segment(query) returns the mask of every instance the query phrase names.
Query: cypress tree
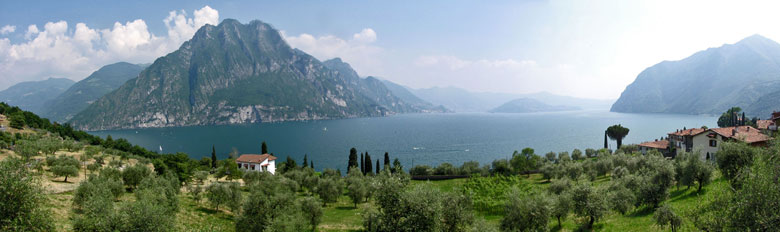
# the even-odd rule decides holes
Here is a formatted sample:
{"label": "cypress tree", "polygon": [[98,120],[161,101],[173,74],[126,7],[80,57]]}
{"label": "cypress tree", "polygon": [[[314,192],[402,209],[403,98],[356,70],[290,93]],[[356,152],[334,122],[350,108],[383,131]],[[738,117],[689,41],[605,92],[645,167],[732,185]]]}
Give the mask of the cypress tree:
{"label": "cypress tree", "polygon": [[352,167],[356,167],[358,166],[357,159],[357,151],[354,147],[350,149],[349,159],[348,164],[348,170],[352,168]]}
{"label": "cypress tree", "polygon": [[365,169],[365,160],[364,153],[361,153],[361,155],[360,160],[361,158],[360,164],[360,168],[362,174],[363,172],[364,176],[366,172]]}
{"label": "cypress tree", "polygon": [[211,162],[212,160],[211,164],[212,168],[217,168],[217,159],[215,150],[215,146],[213,145],[212,147]]}
{"label": "cypress tree", "polygon": [[378,158],[376,161],[376,174],[380,174],[380,163]]}
{"label": "cypress tree", "polygon": [[[384,169],[389,169],[390,167],[390,160],[388,152],[385,152],[384,157]],[[377,167],[378,169],[378,164]]]}
{"label": "cypress tree", "polygon": [[746,120],[745,113],[744,111],[742,112],[741,125],[744,126],[746,125]]}
{"label": "cypress tree", "polygon": [[604,138],[604,149],[608,149],[607,133],[606,129],[605,131]]}
{"label": "cypress tree", "polygon": [[313,170],[314,168],[313,161],[310,161],[310,166]]}
{"label": "cypress tree", "polygon": [[372,173],[373,169],[372,168],[372,161],[370,156],[367,151],[365,154],[365,165],[366,165],[365,169],[365,173],[367,174]]}
{"label": "cypress tree", "polygon": [[265,141],[263,141],[261,145],[261,154],[268,154],[268,149],[267,145]]}
{"label": "cypress tree", "polygon": [[308,165],[308,161],[307,154],[305,154],[303,161],[303,168],[306,168]]}

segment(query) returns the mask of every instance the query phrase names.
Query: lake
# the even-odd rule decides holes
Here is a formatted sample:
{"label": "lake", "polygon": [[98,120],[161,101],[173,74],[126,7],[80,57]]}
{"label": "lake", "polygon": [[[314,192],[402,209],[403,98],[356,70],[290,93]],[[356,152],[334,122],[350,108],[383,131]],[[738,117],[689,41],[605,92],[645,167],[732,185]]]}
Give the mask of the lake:
{"label": "lake", "polygon": [[[386,117],[238,125],[208,126],[101,131],[90,133],[103,137],[110,135],[114,138],[122,138],[156,152],[162,147],[164,153],[184,152],[195,158],[210,157],[212,145],[216,147],[218,156],[223,159],[234,147],[241,153],[260,153],[261,142],[266,141],[270,151],[282,161],[289,156],[301,163],[305,153],[313,161],[316,169],[335,168],[346,170],[350,148],[355,147],[361,152],[368,152],[374,161],[378,158],[382,162],[384,152],[389,152],[391,159],[398,158],[406,168],[421,164],[433,165],[448,162],[458,166],[464,162],[474,160],[483,165],[501,158],[510,158],[513,151],[529,147],[534,148],[537,154],[542,155],[550,151],[571,151],[576,148],[603,148],[604,130],[610,125],[621,124],[631,130],[623,144],[639,143],[659,138],[677,129],[706,126],[716,127],[717,117],[709,116],[665,114],[630,114],[609,112],[602,110],[515,114],[469,113],[431,114],[406,114]],[[610,148],[615,147],[615,141],[610,141]]]}

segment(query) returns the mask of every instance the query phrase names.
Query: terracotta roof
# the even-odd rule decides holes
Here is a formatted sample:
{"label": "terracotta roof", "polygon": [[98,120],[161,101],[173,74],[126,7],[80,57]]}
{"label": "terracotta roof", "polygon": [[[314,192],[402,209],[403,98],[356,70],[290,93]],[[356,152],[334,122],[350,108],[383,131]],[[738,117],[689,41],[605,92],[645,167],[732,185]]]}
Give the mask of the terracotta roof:
{"label": "terracotta roof", "polygon": [[668,148],[669,142],[668,140],[659,140],[657,141],[645,142],[638,145],[638,146],[643,147],[653,148],[660,149],[664,149]]}
{"label": "terracotta roof", "polygon": [[243,154],[235,161],[239,162],[252,163],[261,163],[267,159],[271,161],[276,159],[276,157],[268,154],[261,154],[263,155],[255,154]]}
{"label": "terracotta roof", "polygon": [[770,119],[771,120],[775,120],[779,118],[780,118],[780,112],[774,112],[770,115],[772,115]]}
{"label": "terracotta roof", "polygon": [[682,130],[670,133],[667,134],[670,135],[685,136],[690,135],[695,135],[705,131],[705,129],[701,128],[692,128],[690,129]]}
{"label": "terracotta roof", "polygon": [[771,120],[758,120],[756,124],[757,124],[758,129],[768,129],[770,125],[772,125],[775,123]]}
{"label": "terracotta roof", "polygon": [[738,126],[740,127],[736,127],[714,128],[709,130],[713,132],[721,135],[721,136],[738,140],[748,143],[764,142],[772,139],[768,136],[762,133],[757,129],[750,126]]}

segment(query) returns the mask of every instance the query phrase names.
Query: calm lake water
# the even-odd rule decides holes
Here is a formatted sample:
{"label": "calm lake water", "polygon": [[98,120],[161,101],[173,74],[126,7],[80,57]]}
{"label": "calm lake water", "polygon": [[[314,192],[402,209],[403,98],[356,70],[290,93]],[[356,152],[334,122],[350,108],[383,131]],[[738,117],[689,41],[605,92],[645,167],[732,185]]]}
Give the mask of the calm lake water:
{"label": "calm lake water", "polygon": [[[305,153],[313,161],[316,169],[337,168],[346,171],[349,149],[355,147],[361,152],[369,152],[373,160],[382,159],[384,152],[389,152],[391,159],[398,158],[407,169],[418,164],[434,165],[445,162],[453,163],[457,166],[466,161],[474,160],[486,165],[498,158],[509,158],[514,150],[520,150],[526,147],[534,148],[539,155],[552,151],[570,151],[574,149],[599,148],[603,146],[604,130],[611,125],[619,123],[631,130],[623,144],[639,143],[659,138],[676,129],[686,127],[716,126],[717,118],[710,116],[661,114],[627,114],[602,111],[576,111],[568,112],[513,114],[470,113],[436,114],[410,114],[376,118],[361,118],[351,119],[222,126],[203,126],[102,131],[91,133],[103,137],[110,135],[114,138],[123,138],[154,151],[162,147],[164,153],[184,152],[195,158],[210,157],[212,144],[216,147],[218,156],[223,159],[234,147],[241,153],[260,153],[261,142],[266,140],[270,151],[282,160],[289,156],[301,163]],[[610,140],[610,147],[615,147],[615,142]]]}

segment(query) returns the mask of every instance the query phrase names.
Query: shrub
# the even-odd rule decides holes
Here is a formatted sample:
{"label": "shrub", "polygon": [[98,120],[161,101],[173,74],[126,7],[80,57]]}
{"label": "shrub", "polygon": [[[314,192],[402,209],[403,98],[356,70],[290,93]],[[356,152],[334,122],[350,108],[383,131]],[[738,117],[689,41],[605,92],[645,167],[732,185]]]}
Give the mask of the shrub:
{"label": "shrub", "polygon": [[433,175],[433,170],[430,166],[426,165],[416,165],[409,171],[410,175],[419,176],[426,176]]}
{"label": "shrub", "polygon": [[716,160],[719,168],[723,176],[727,178],[731,182],[734,187],[738,188],[740,184],[738,179],[744,168],[749,167],[754,159],[760,151],[743,143],[738,143],[726,142],[721,145],[720,149],[716,154]]}
{"label": "shrub", "polygon": [[586,182],[574,186],[571,191],[574,213],[582,217],[589,217],[585,228],[592,228],[592,225],[605,214],[608,208],[607,202],[603,194],[592,187],[590,183]]}
{"label": "shrub", "polygon": [[676,214],[674,212],[668,205],[664,205],[655,210],[654,217],[657,224],[663,227],[670,225],[672,232],[676,231],[682,223],[682,218]]}
{"label": "shrub", "polygon": [[137,165],[126,167],[122,172],[122,178],[125,184],[132,190],[136,188],[141,182],[145,178],[152,174],[148,167],[140,164],[135,164]]}
{"label": "shrub", "polygon": [[214,183],[208,186],[206,190],[206,197],[213,206],[218,210],[220,205],[226,205],[234,212],[238,212],[242,199],[239,183],[229,182],[231,183]]}
{"label": "shrub", "polygon": [[54,225],[46,206],[44,208],[45,197],[36,178],[33,177],[22,161],[11,158],[6,158],[6,160],[0,161],[0,200],[0,231],[54,231]]}
{"label": "shrub", "polygon": [[79,171],[77,166],[67,165],[56,165],[51,168],[52,173],[57,177],[64,177],[64,182],[65,182],[69,181],[67,180],[69,176],[77,176]]}
{"label": "shrub", "polygon": [[311,225],[312,231],[315,231],[318,224],[321,222],[323,213],[322,208],[322,202],[318,199],[314,197],[305,197],[300,199],[300,209],[306,219],[308,219],[309,224]]}
{"label": "shrub", "polygon": [[442,196],[441,202],[442,200],[442,231],[464,231],[474,222],[473,203],[468,195],[455,193],[447,193]]}
{"label": "shrub", "polygon": [[542,195],[538,194],[535,194],[531,196],[523,196],[521,191],[517,189],[513,189],[509,194],[507,201],[505,212],[505,217],[501,220],[500,225],[501,230],[506,231],[547,231],[548,221],[551,215],[551,212],[549,200]]}
{"label": "shrub", "polygon": [[339,179],[335,178],[322,178],[319,182],[317,189],[317,193],[322,200],[326,203],[332,203],[337,201],[338,197],[342,195],[342,189],[344,188],[342,183]]}
{"label": "shrub", "polygon": [[572,159],[575,160],[580,160],[584,159],[582,151],[578,149],[574,149],[572,153],[571,154]]}
{"label": "shrub", "polygon": [[454,175],[456,174],[456,170],[454,166],[452,164],[448,163],[441,163],[443,164],[439,164],[434,170],[434,175]]}

